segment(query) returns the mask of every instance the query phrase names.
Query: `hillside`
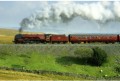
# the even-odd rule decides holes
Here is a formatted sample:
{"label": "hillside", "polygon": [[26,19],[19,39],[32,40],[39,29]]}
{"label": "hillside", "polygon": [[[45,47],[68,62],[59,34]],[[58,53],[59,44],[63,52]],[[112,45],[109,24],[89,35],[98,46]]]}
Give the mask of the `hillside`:
{"label": "hillside", "polygon": [[0,28],[0,36],[12,36],[19,33],[19,31],[14,29],[8,29]]}
{"label": "hillside", "polygon": [[[92,79],[108,79],[112,80],[116,79],[120,79],[120,70],[116,71],[116,66],[117,68],[120,64],[120,44],[117,43],[113,44],[92,43],[88,44],[29,44],[13,44],[12,42],[14,39],[15,34],[16,34],[20,33],[16,30],[8,29],[0,29],[0,67],[4,67],[21,69],[23,66],[25,69],[26,70],[30,70],[32,73],[17,72],[2,70],[1,68],[0,73],[0,79],[5,80],[9,80],[15,79],[13,80],[20,79],[26,79],[24,78],[39,80],[47,79],[48,80],[59,80],[64,79],[62,80],[68,79],[66,80],[71,80]],[[96,46],[104,50],[108,55],[107,62],[102,65],[104,66],[98,66],[86,65],[84,64],[84,60],[80,59],[74,55],[74,51],[78,48],[84,47],[84,49],[89,48],[87,47],[91,48],[96,47]],[[32,74],[34,70],[36,70],[38,74],[39,69],[41,71],[49,72],[45,74],[42,72],[40,75]],[[35,33],[33,32],[22,32],[25,33]],[[104,72],[99,72],[102,70]],[[33,77],[33,78],[30,77],[34,76]]]}
{"label": "hillside", "polygon": [[[0,45],[0,66],[3,67],[18,68],[22,68],[24,65],[24,68],[32,71],[33,70],[39,70],[48,71],[50,73],[49,71],[59,72],[61,72],[61,73],[57,73],[59,74],[63,73],[62,74],[63,76],[69,73],[73,73],[72,76],[81,75],[81,77],[88,79],[88,78],[101,79],[108,78],[114,79],[115,77],[119,77],[120,80],[120,76],[119,72],[116,72],[115,67],[119,65],[120,61],[120,45],[118,44],[86,44],[76,45],[78,44],[70,45],[48,45],[50,44],[44,45],[39,45],[33,44],[31,45]],[[80,61],[79,60],[74,54],[74,50],[77,48],[84,47],[84,48],[91,47],[95,47],[97,46],[106,51],[108,55],[108,57],[107,62],[102,65],[104,66],[99,67],[97,66],[85,65]],[[101,72],[100,74],[100,70],[103,70],[102,74]]]}
{"label": "hillside", "polygon": [[0,28],[0,44],[12,44],[14,42],[12,42],[14,39],[15,34],[18,34],[19,33],[18,30],[10,29],[6,29]]}

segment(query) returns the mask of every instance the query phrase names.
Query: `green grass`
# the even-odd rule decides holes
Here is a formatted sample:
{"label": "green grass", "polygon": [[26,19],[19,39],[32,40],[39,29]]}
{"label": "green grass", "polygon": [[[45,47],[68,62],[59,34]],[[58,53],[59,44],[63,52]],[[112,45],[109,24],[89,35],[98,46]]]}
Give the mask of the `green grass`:
{"label": "green grass", "polygon": [[[15,68],[20,68],[23,66],[26,68],[24,69],[37,70],[55,71],[58,72],[64,72],[78,74],[87,75],[99,78],[104,78],[105,75],[107,75],[107,77],[112,77],[117,76],[120,74],[114,70],[115,66],[119,64],[120,63],[120,59],[119,61],[117,61],[120,57],[120,45],[118,44],[106,44],[96,45],[98,44],[93,45],[93,44],[70,45],[37,45],[33,44],[31,45],[0,45],[0,66],[10,67]],[[83,63],[79,62],[79,60],[74,54],[74,50],[81,47],[93,47],[97,45],[98,46],[107,52],[108,56],[107,62],[103,64],[104,65],[100,67],[88,65],[84,65]],[[100,72],[100,70],[103,70],[103,72]]]}

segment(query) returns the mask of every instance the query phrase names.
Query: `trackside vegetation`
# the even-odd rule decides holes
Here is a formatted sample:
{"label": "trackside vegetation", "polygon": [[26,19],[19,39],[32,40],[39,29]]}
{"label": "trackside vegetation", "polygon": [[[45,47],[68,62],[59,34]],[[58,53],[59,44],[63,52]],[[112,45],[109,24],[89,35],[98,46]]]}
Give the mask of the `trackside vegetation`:
{"label": "trackside vegetation", "polygon": [[[39,71],[39,70],[43,71],[47,71],[48,73],[53,72],[55,72],[59,74],[57,75],[61,74],[65,77],[67,77],[66,74],[71,75],[71,74],[76,76],[77,75],[81,75],[82,80],[83,79],[107,79],[111,80],[120,79],[119,62],[120,64],[120,45],[118,44],[79,44],[81,45],[73,44],[75,45],[70,44],[66,45],[62,45],[54,44],[55,45],[48,44],[44,45],[40,44],[40,45],[33,44],[31,45],[27,44],[25,45],[19,44],[17,45],[0,45],[0,67],[4,67],[21,69],[33,71],[34,70]],[[86,61],[86,57],[90,57],[93,55],[89,55],[87,56],[88,53],[92,54],[93,53],[97,54],[97,50],[96,52],[93,51],[96,49],[103,52],[107,53],[107,60],[99,66],[100,65],[95,66],[91,65],[87,59]],[[79,48],[82,55],[78,55],[78,50]],[[72,79],[76,79],[80,78],[81,77],[76,78],[73,77]],[[95,48],[97,47],[99,47],[100,48]],[[48,74],[47,74],[48,76],[50,75]],[[94,47],[95,49],[93,50]],[[86,56],[83,55],[85,54]],[[54,74],[53,77],[55,76]],[[76,52],[76,56],[75,54]],[[72,76],[68,76],[70,77]],[[69,79],[71,78],[67,78]],[[60,78],[59,79],[60,81]]]}
{"label": "trackside vegetation", "polygon": [[82,61],[86,64],[95,65],[96,66],[100,66],[104,63],[106,62],[107,58],[107,53],[103,50],[101,48],[97,47],[89,48],[91,47],[87,48],[89,47],[84,48],[86,47],[81,47],[83,48],[79,48],[74,51],[74,54],[78,56],[80,60],[81,61]]}
{"label": "trackside vegetation", "polygon": [[92,64],[99,66],[100,66],[107,61],[107,53],[105,51],[98,47],[94,47],[96,48],[93,48],[93,52],[94,52],[92,56]]}

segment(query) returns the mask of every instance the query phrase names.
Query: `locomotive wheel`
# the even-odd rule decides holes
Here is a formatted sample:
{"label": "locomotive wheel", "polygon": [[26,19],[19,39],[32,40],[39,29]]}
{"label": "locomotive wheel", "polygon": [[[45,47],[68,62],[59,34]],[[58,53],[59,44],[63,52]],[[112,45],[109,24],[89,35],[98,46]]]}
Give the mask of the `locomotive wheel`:
{"label": "locomotive wheel", "polygon": [[71,42],[71,44],[74,44],[74,42]]}
{"label": "locomotive wheel", "polygon": [[78,42],[78,44],[81,44],[81,42]]}
{"label": "locomotive wheel", "polygon": [[52,44],[55,44],[55,42],[52,42]]}
{"label": "locomotive wheel", "polygon": [[112,44],[115,44],[115,42],[112,42]]}
{"label": "locomotive wheel", "polygon": [[67,44],[67,42],[63,42],[63,44]]}
{"label": "locomotive wheel", "polygon": [[33,44],[35,42],[31,41],[30,40],[30,44]]}
{"label": "locomotive wheel", "polygon": [[64,42],[60,42],[60,44],[64,44]]}
{"label": "locomotive wheel", "polygon": [[107,44],[108,44],[108,42],[104,42]]}

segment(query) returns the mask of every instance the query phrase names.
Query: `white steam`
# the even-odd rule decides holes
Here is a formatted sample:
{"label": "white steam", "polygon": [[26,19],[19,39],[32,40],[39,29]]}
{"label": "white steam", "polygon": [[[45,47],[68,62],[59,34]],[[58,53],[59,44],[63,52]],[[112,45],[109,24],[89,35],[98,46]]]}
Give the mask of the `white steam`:
{"label": "white steam", "polygon": [[82,4],[78,2],[79,3],[75,2],[71,2],[67,3],[59,3],[49,4],[46,6],[45,6],[39,10],[38,10],[29,17],[23,19],[20,24],[21,26],[20,31],[27,28],[29,29],[30,27],[30,29],[47,27],[52,27],[56,28],[58,24],[59,25],[62,24],[61,26],[63,26],[64,24],[64,28],[65,26],[65,24],[70,26],[71,22],[76,18],[78,17],[84,20],[94,21],[99,24],[105,24],[106,22],[117,21],[115,20],[119,21],[120,19],[120,2],[98,2],[82,3]]}

